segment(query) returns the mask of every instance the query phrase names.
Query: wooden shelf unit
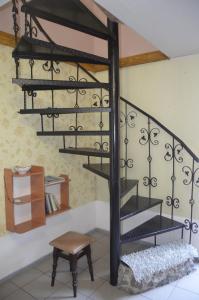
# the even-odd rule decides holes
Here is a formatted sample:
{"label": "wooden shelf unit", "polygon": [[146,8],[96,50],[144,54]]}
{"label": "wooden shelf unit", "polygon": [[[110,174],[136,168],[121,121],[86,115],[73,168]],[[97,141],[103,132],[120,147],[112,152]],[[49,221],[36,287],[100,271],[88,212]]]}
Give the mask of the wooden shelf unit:
{"label": "wooden shelf unit", "polygon": [[46,183],[45,186],[45,190],[47,190],[47,188],[55,185],[59,185],[60,187],[60,209],[49,214],[46,214],[46,217],[50,217],[61,213],[66,211],[66,210],[70,209],[69,204],[69,182],[70,180],[68,176],[66,175],[61,174],[59,177],[65,178],[63,182],[54,182]]}
{"label": "wooden shelf unit", "polygon": [[[69,177],[66,175],[59,175],[64,178],[64,182],[53,182],[49,185],[60,185],[60,209],[50,214],[46,215],[45,208],[45,190],[48,185],[44,183],[44,168],[40,166],[32,166],[30,171],[24,175],[14,172],[10,169],[4,169],[5,195],[6,219],[6,227],[8,231],[19,233],[24,233],[38,227],[46,224],[46,217],[57,215],[69,209]],[[15,188],[16,180],[19,182],[25,178],[29,178],[30,179],[29,183],[30,187],[29,189],[29,193],[15,196]],[[16,223],[16,208],[22,208],[26,205],[30,205],[30,213],[31,217],[27,220],[20,222]]]}
{"label": "wooden shelf unit", "polygon": [[[6,218],[6,229],[12,232],[23,233],[40,226],[44,225],[46,219],[45,215],[44,196],[44,168],[39,166],[32,166],[30,171],[23,175],[21,175],[16,172],[14,172],[10,169],[4,169],[5,191],[5,196]],[[17,206],[22,206],[30,204],[30,208],[31,218],[23,222],[15,223],[16,216],[15,211]],[[27,181],[29,176],[29,194],[25,195],[21,195],[15,196],[15,189],[16,179],[18,182],[20,184],[21,179],[27,178]]]}

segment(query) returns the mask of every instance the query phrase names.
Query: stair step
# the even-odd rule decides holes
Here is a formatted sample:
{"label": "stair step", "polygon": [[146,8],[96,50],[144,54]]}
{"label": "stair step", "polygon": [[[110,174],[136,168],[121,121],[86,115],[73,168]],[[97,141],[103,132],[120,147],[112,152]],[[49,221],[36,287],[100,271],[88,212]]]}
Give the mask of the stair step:
{"label": "stair step", "polygon": [[59,149],[59,152],[62,153],[66,153],[80,155],[88,156],[101,157],[108,157],[106,158],[110,157],[110,152],[104,151],[100,151],[96,149],[92,148],[74,148],[70,147],[70,148]]}
{"label": "stair step", "polygon": [[126,243],[142,239],[156,235],[162,234],[166,232],[173,231],[175,230],[184,228],[184,224],[168,218],[158,215],[156,215],[156,216],[152,218],[144,223],[138,226],[132,230],[126,233],[121,236],[121,243]]}
{"label": "stair step", "polygon": [[74,89],[90,89],[101,88],[108,89],[109,85],[108,83],[93,82],[73,81],[54,80],[28,79],[20,78],[22,79],[13,79],[12,82],[18,85],[22,88],[23,91],[40,90],[55,90]]}
{"label": "stair step", "polygon": [[85,63],[96,64],[109,65],[111,61],[103,57],[98,56],[84,52],[54,44],[44,41],[23,36],[18,43],[15,49],[12,54],[14,58],[31,59],[58,61]]}
{"label": "stair step", "polygon": [[[88,170],[108,180],[110,179],[110,164],[108,163],[105,163],[101,164],[84,164],[83,167]],[[122,178],[120,180],[120,196],[121,198],[124,196],[137,185],[139,181],[138,180],[130,179],[124,180],[126,179]]]}
{"label": "stair step", "polygon": [[129,192],[136,186],[137,186],[137,185],[139,181],[134,179],[125,179],[121,178],[120,181],[120,195],[121,199],[123,197]]}
{"label": "stair step", "polygon": [[110,131],[77,131],[72,130],[70,131],[38,131],[37,134],[39,136],[106,136],[110,135]]}
{"label": "stair step", "polygon": [[139,196],[134,195],[123,205],[120,211],[120,220],[124,220],[133,216],[141,212],[153,207],[157,205],[159,205],[164,201],[160,199],[158,199],[145,197]]}
{"label": "stair step", "polygon": [[59,114],[66,114],[81,113],[85,113],[104,112],[110,112],[111,110],[111,108],[107,107],[82,107],[80,108],[47,108],[29,109],[22,109],[18,112],[21,114],[40,114],[44,115]]}
{"label": "stair step", "polygon": [[107,39],[111,36],[111,34],[108,29],[91,11],[78,0],[59,0],[59,5],[57,5],[57,1],[53,0],[30,0],[32,1],[25,2],[22,7],[22,11],[31,15],[68,27],[100,38]]}
{"label": "stair step", "polygon": [[108,163],[104,163],[100,164],[84,164],[83,167],[88,170],[94,173],[95,174],[100,176],[104,178],[109,180],[110,168],[110,164]]}

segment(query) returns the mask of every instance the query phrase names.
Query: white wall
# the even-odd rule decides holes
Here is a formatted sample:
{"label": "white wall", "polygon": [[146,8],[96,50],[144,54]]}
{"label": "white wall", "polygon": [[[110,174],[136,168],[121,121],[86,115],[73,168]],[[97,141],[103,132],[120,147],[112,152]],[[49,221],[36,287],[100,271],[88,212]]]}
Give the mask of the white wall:
{"label": "white wall", "polygon": [[199,132],[198,111],[199,113],[199,87],[198,83],[199,73],[199,55],[192,55],[174,59],[132,67],[121,69],[121,95],[140,107],[156,118],[165,125],[178,136],[199,156],[199,140],[196,133]]}

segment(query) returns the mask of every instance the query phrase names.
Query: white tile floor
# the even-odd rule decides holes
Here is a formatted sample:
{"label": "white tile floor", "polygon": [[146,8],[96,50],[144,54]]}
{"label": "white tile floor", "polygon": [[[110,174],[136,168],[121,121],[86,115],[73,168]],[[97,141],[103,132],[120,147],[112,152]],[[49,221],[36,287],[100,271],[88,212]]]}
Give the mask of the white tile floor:
{"label": "white tile floor", "polygon": [[[196,270],[191,274],[182,279],[165,286],[135,296],[127,294],[116,287],[112,287],[108,282],[109,278],[109,238],[108,234],[99,230],[95,230],[91,234],[95,237],[96,241],[93,245],[92,250],[93,265],[94,269],[95,281],[91,283],[85,257],[79,260],[78,269],[78,293],[77,300],[111,300],[113,299],[130,300],[199,300],[199,267],[196,266]],[[52,261],[52,254],[42,260],[16,274],[7,281],[0,283],[0,300],[54,300],[73,299],[73,294],[71,280],[71,275],[66,261],[60,259],[58,267],[58,271],[54,288],[50,287],[50,281]]]}

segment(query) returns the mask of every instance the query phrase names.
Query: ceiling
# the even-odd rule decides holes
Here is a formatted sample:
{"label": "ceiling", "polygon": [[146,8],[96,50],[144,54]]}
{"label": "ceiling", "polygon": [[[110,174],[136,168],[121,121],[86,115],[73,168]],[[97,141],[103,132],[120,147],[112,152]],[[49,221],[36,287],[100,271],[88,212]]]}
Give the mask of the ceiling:
{"label": "ceiling", "polygon": [[147,40],[164,53],[171,58],[181,56],[199,53],[199,35],[198,31],[199,25],[199,0],[94,0],[99,4],[112,14],[112,15],[144,37]]}
{"label": "ceiling", "polygon": [[[103,7],[115,17],[135,31],[154,46],[171,58],[187,55],[199,53],[199,39],[198,35],[199,21],[199,0],[96,0],[94,1]],[[0,7],[10,1],[8,0],[0,0]]]}

